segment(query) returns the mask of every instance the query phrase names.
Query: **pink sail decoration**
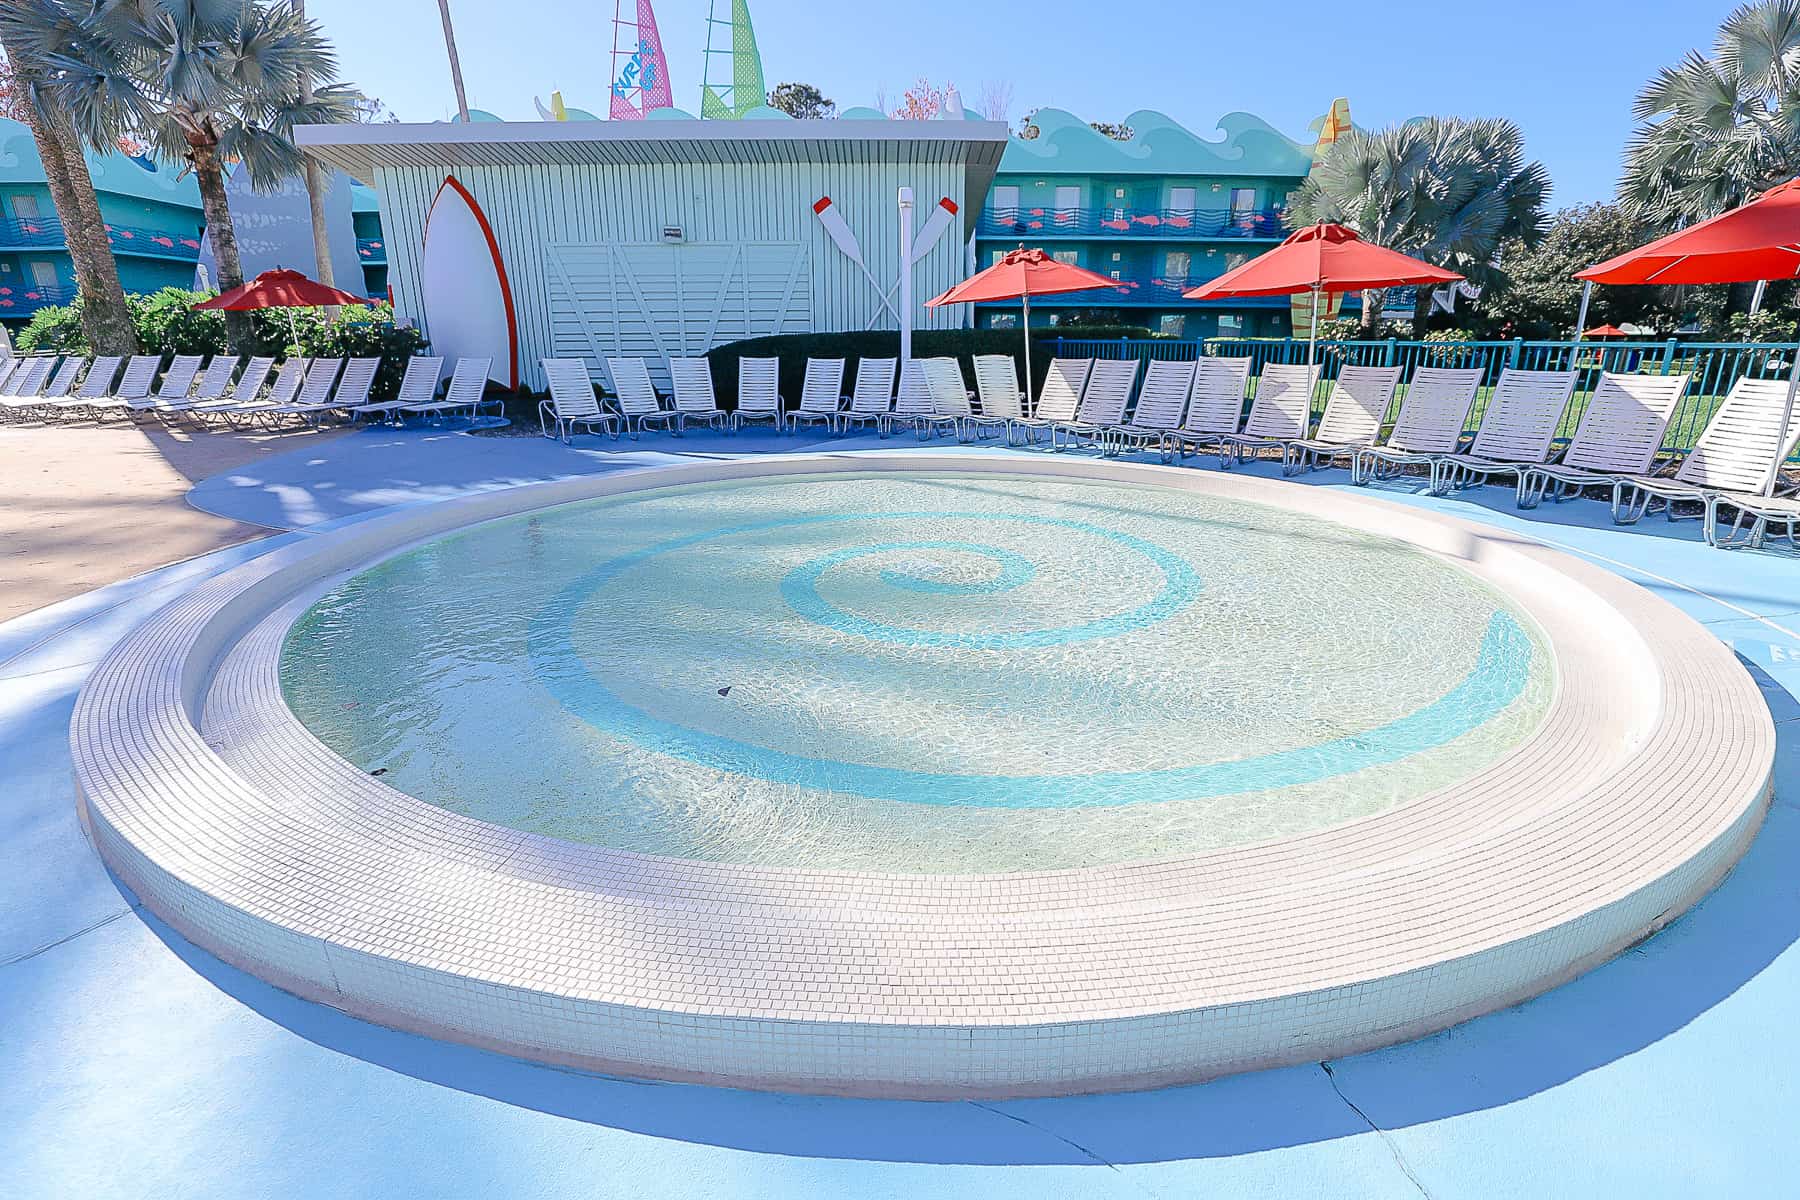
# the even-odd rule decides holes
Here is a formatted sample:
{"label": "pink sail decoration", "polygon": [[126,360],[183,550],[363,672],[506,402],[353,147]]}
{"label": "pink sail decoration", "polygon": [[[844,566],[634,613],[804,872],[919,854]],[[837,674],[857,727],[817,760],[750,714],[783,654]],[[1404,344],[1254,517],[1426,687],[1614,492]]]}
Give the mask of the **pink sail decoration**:
{"label": "pink sail decoration", "polygon": [[[663,47],[650,0],[617,0],[614,23],[613,80],[610,103],[610,116],[616,120],[641,119],[649,110],[672,107],[672,91]],[[625,14],[625,5],[635,2],[635,18],[628,20]]]}

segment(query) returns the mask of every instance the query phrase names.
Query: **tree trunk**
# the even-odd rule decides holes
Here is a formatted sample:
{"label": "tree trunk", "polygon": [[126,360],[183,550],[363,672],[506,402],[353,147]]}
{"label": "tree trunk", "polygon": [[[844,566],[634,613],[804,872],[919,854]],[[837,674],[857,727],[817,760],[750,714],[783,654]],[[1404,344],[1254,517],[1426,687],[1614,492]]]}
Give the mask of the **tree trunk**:
{"label": "tree trunk", "polygon": [[[230,213],[222,168],[216,142],[190,139],[190,156],[202,202],[207,231],[218,265],[218,283],[222,292],[238,287],[244,282],[235,233]],[[247,313],[224,311],[228,347],[233,354],[250,355],[255,353],[253,330]]]}
{"label": "tree trunk", "polygon": [[[336,286],[330,250],[326,208],[326,181],[318,162],[309,155],[304,158],[304,180],[308,195],[315,259],[315,279],[329,286]],[[315,97],[310,74],[302,78],[301,100],[309,102]],[[297,14],[303,17],[305,13],[304,0],[296,0],[295,7]],[[335,305],[327,309],[328,319],[335,319],[338,311]]]}
{"label": "tree trunk", "polygon": [[67,120],[41,114],[29,102],[23,105],[27,125],[33,134],[55,210],[61,224],[81,300],[81,320],[84,334],[94,354],[125,355],[138,353],[138,340],[80,144]]}
{"label": "tree trunk", "polygon": [[1423,338],[1426,333],[1432,309],[1432,291],[1429,285],[1419,285],[1416,296],[1413,336],[1415,340]]}
{"label": "tree trunk", "polygon": [[1362,308],[1360,316],[1360,329],[1366,340],[1373,335],[1379,314],[1385,303],[1386,290],[1364,290],[1361,294]]}

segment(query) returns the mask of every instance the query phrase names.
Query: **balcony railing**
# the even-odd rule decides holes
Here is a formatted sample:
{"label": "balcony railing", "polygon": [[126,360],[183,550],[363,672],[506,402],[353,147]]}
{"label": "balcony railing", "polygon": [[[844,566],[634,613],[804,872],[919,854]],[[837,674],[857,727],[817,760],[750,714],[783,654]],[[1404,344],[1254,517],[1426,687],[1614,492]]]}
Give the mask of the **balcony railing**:
{"label": "balcony railing", "polygon": [[73,297],[73,290],[55,286],[20,286],[0,284],[0,319],[25,319],[46,307],[70,303]]}
{"label": "balcony railing", "polygon": [[[198,235],[133,225],[108,223],[105,228],[114,253],[145,257],[167,258],[190,262],[197,261],[201,243]],[[55,217],[0,219],[0,249],[67,248],[62,223]]]}
{"label": "balcony railing", "polygon": [[379,238],[357,238],[357,251],[362,261],[366,264],[378,264],[387,262],[384,241]]}
{"label": "balcony railing", "polygon": [[978,225],[978,236],[1002,238],[1136,238],[1169,240],[1254,239],[1278,239],[1287,235],[1279,210],[1196,209],[1192,210],[1141,210],[1114,208],[1021,208],[1013,209],[985,209]]}

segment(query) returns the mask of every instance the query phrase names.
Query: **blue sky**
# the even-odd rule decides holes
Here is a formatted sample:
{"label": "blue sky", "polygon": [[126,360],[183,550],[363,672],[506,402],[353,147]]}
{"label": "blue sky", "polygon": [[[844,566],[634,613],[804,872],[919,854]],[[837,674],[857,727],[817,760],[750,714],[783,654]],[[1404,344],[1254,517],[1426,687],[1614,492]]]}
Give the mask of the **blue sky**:
{"label": "blue sky", "polygon": [[[1357,124],[1376,127],[1424,114],[1509,117],[1522,126],[1531,155],[1545,162],[1556,184],[1555,205],[1610,197],[1635,93],[1654,70],[1709,42],[1718,23],[1736,5],[1726,0],[1392,0],[1375,5],[1298,0],[1171,5],[1048,0],[1002,5],[989,0],[914,0],[907,4],[806,0],[750,0],[768,80],[813,82],[842,106],[872,103],[883,85],[892,100],[918,75],[956,82],[971,106],[987,81],[1011,82],[1014,118],[1037,105],[1062,107],[1089,119],[1116,120],[1139,108],[1158,109],[1204,134],[1228,111],[1248,110],[1299,140],[1334,95],[1347,95]],[[532,97],[561,87],[568,103],[605,113],[612,0],[451,0],[471,103],[510,119],[533,119]],[[454,112],[435,0],[310,0],[308,7],[338,43],[346,77],[383,100],[405,120],[438,120]],[[679,106],[696,111],[707,0],[656,0]]]}

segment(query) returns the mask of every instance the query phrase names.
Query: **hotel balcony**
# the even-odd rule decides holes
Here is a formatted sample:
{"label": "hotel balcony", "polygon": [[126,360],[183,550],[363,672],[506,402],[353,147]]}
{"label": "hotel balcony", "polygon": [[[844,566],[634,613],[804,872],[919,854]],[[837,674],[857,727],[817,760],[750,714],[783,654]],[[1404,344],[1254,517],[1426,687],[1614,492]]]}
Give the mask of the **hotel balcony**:
{"label": "hotel balcony", "polygon": [[[106,230],[115,254],[193,262],[197,261],[201,243],[198,233],[187,234],[141,226],[107,223]],[[66,241],[61,221],[54,217],[0,219],[0,251],[41,249],[66,250]]]}
{"label": "hotel balcony", "polygon": [[29,318],[41,309],[52,306],[68,304],[73,298],[75,290],[52,286],[29,286],[0,284],[0,319],[8,320]]}
{"label": "hotel balcony", "polygon": [[1288,234],[1278,210],[1197,209],[1193,210],[1139,210],[1115,208],[1033,209],[984,209],[978,225],[977,237],[1035,240],[1072,238],[1093,239],[1129,238],[1171,240],[1279,240]]}
{"label": "hotel balcony", "polygon": [[357,238],[357,251],[360,259],[366,265],[386,264],[387,259],[383,240],[379,238]]}

